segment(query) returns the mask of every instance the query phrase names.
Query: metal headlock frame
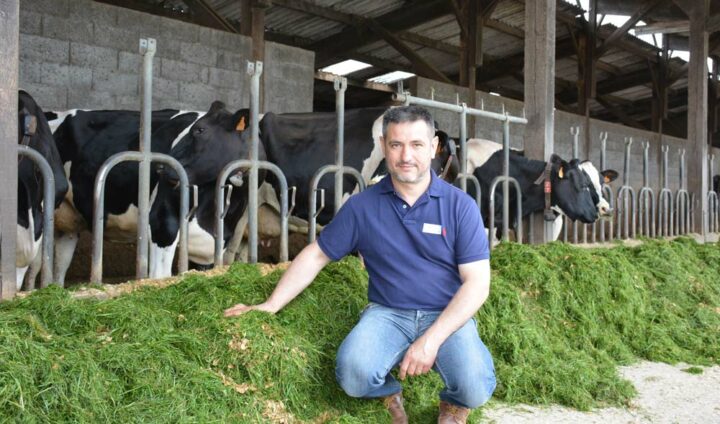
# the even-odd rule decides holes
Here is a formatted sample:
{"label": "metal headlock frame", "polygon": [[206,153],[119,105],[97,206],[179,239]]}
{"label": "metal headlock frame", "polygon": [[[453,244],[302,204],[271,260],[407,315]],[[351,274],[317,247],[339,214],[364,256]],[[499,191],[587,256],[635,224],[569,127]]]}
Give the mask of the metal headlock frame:
{"label": "metal headlock frame", "polygon": [[[509,183],[513,183],[519,189],[519,184],[515,179],[509,176],[509,123],[528,124],[527,118],[509,115],[506,111],[499,113],[487,111],[482,109],[468,108],[466,103],[455,105],[413,96],[407,93],[394,93],[393,100],[407,105],[412,104],[455,112],[460,115],[460,171],[458,175],[460,182],[460,188],[467,193],[467,179],[475,180],[474,184],[479,187],[479,181],[472,175],[467,172],[466,153],[467,129],[466,125],[467,115],[489,118],[503,122],[504,175],[496,177],[491,184],[490,201],[494,207],[494,190],[496,183],[503,182],[503,215],[504,219],[503,230],[503,239],[507,240],[509,222],[508,218],[509,212]],[[522,240],[522,220],[518,219],[517,235],[518,240]],[[522,216],[522,197],[520,194],[517,198],[518,204],[518,212],[520,219]],[[489,215],[490,223],[494,226],[494,210],[490,208]],[[480,206],[481,194],[478,189],[476,200]],[[492,233],[488,232],[489,236],[492,237]]]}
{"label": "metal headlock frame", "polygon": [[656,212],[655,195],[653,190],[649,185],[649,149],[650,145],[649,141],[643,141],[643,185],[638,195],[638,214],[640,234],[645,236],[654,238],[656,235]]}
{"label": "metal headlock frame", "polygon": [[669,188],[668,159],[669,146],[668,145],[661,146],[662,158],[662,188],[659,193],[657,201],[658,213],[658,236],[662,236],[666,237],[674,235],[674,205],[672,192]]}
{"label": "metal headlock frame", "polygon": [[54,279],[53,273],[54,223],[55,195],[55,179],[52,169],[46,159],[37,151],[25,145],[18,145],[17,149],[18,156],[28,157],[35,164],[35,168],[40,171],[43,181],[43,229],[42,262],[41,287],[45,289]]}
{"label": "metal headlock frame", "polygon": [[223,265],[222,251],[224,240],[224,233],[223,220],[227,212],[232,193],[232,186],[229,186],[227,195],[224,196],[225,182],[232,172],[241,168],[249,168],[248,185],[248,203],[247,207],[249,232],[248,239],[248,263],[257,263],[258,257],[258,209],[259,169],[264,169],[272,172],[276,175],[281,186],[281,230],[280,257],[281,261],[288,261],[288,219],[292,206],[288,210],[288,191],[286,178],[280,169],[273,163],[259,160],[259,124],[260,80],[263,70],[263,61],[247,62],[247,73],[250,77],[250,117],[251,147],[249,160],[238,160],[230,163],[225,166],[218,177],[215,190],[216,211],[215,220],[215,242],[214,267]]}
{"label": "metal headlock frame", "polygon": [[[714,233],[720,231],[720,212],[719,208],[720,204],[717,194],[711,187],[708,191],[708,211],[709,215],[708,224],[708,229],[710,233]],[[711,154],[708,157],[709,180],[711,186],[714,173],[714,163],[715,155]]]}
{"label": "metal headlock frame", "polygon": [[[609,222],[609,240],[613,240],[613,223],[612,218],[608,219],[601,219],[593,223],[592,236],[592,241],[594,244],[597,240],[597,226],[600,225],[600,241],[605,242],[606,227]],[[600,170],[606,170],[606,161],[607,141],[608,133],[605,131],[599,134],[601,143],[600,160]],[[614,208],[614,194],[612,188],[607,184],[603,180],[601,184],[601,195],[607,200],[612,211]]]}
{"label": "metal headlock frame", "polygon": [[[566,244],[568,241],[568,231],[569,223],[572,222],[573,230],[573,244],[578,244],[578,228],[579,226],[577,220],[572,220],[568,217],[564,215],[563,236],[563,240]],[[572,154],[572,159],[579,159],[579,147],[578,149],[579,140],[580,126],[570,126],[570,132],[573,137]],[[583,243],[587,243],[587,228],[586,224],[583,224]]]}
{"label": "metal headlock frame", "polygon": [[677,224],[676,222],[677,235],[686,234],[690,232],[692,215],[692,205],[690,195],[687,189],[685,171],[685,159],[686,149],[679,149],[679,188],[676,194],[676,212]]}
{"label": "metal headlock frame", "polygon": [[[318,169],[313,176],[310,183],[308,221],[309,226],[308,231],[308,244],[314,243],[316,236],[317,218],[325,206],[325,189],[318,189],[319,182],[326,173],[334,172],[334,214],[337,214],[341,206],[343,195],[343,178],[345,174],[350,175],[355,178],[358,184],[358,190],[362,192],[365,188],[365,182],[360,172],[353,168],[344,165],[344,125],[345,93],[347,86],[347,79],[344,77],[335,77],[334,82],[334,89],[336,93],[336,114],[337,122],[335,164],[326,165]],[[317,207],[317,198],[316,193],[319,192],[321,205],[319,209]]]}
{"label": "metal headlock frame", "polygon": [[110,170],[119,163],[127,161],[139,162],[138,187],[138,213],[137,236],[136,277],[139,279],[148,278],[149,222],[150,162],[159,162],[171,167],[177,172],[180,183],[180,229],[178,268],[180,273],[187,271],[187,231],[189,215],[189,186],[186,172],[179,162],[169,155],[151,152],[152,71],[153,59],[156,49],[156,40],[151,39],[140,39],[140,53],[143,57],[142,104],[140,127],[140,139],[139,152],[129,151],[117,153],[106,160],[99,170],[94,183],[92,260],[91,267],[91,282],[102,283],[102,262],[103,248],[105,183]]}
{"label": "metal headlock frame", "polygon": [[[624,238],[636,238],[636,223],[637,201],[635,192],[629,182],[630,176],[630,157],[631,146],[633,141],[632,137],[625,137],[624,165],[623,186],[620,187],[617,194],[617,219],[616,232],[619,239],[623,239],[623,228],[625,234]],[[623,217],[625,225],[623,227]],[[630,219],[632,224],[630,228]]]}

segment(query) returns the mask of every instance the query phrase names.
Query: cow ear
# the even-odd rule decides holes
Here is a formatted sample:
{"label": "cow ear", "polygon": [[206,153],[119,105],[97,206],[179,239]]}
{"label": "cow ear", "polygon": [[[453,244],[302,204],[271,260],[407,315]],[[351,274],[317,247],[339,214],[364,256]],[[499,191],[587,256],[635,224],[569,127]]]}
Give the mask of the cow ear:
{"label": "cow ear", "polygon": [[219,112],[221,110],[225,109],[225,105],[223,102],[219,101],[214,101],[211,105],[211,106],[208,113],[210,114]]}
{"label": "cow ear", "polygon": [[244,131],[248,127],[249,117],[249,109],[239,109],[233,116],[231,121],[235,131],[240,132]]}
{"label": "cow ear", "polygon": [[603,170],[601,173],[604,179],[604,183],[607,184],[615,180],[619,175],[617,171],[610,169],[608,170]]}

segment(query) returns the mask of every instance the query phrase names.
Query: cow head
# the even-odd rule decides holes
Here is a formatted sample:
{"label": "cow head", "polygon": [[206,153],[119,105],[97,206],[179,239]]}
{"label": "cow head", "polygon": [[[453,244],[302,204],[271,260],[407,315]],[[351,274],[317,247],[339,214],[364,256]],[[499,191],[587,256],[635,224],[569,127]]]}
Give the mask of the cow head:
{"label": "cow head", "polygon": [[587,175],[590,179],[594,188],[593,193],[593,197],[600,217],[612,217],[613,211],[608,202],[603,196],[602,188],[602,184],[608,184],[613,181],[618,177],[617,171],[610,169],[599,172],[590,161],[583,161],[580,165],[580,167]]}
{"label": "cow head", "polygon": [[457,154],[458,152],[456,142],[443,131],[437,129],[435,136],[438,137],[438,144],[435,156],[432,160],[431,165],[432,169],[435,170],[439,177],[451,183],[455,181],[459,172],[459,162]]}
{"label": "cow head", "polygon": [[[248,127],[249,115],[247,108],[231,114],[222,102],[214,102],[206,114],[194,122],[172,149],[170,153],[183,167],[187,174],[189,183],[198,187],[199,206],[196,214],[201,218],[200,225],[207,225],[214,213],[214,189],[217,178],[227,164],[236,160],[249,159],[251,145],[248,131],[243,131]],[[176,172],[169,167],[157,166],[159,177],[156,196],[151,209],[150,216],[153,242],[163,247],[170,245],[177,236],[179,228],[178,210],[179,198],[179,178]],[[234,190],[233,199],[239,198],[240,208],[244,208],[247,198],[247,190]],[[241,185],[244,179],[240,172],[230,179],[236,185]],[[261,143],[259,149],[259,160],[266,158]]]}
{"label": "cow head", "polygon": [[581,168],[578,160],[574,159],[569,162],[564,161],[554,153],[550,159],[551,165],[552,204],[557,207],[566,215],[573,220],[578,220],[584,223],[591,223],[596,221],[598,217],[598,196],[594,185],[587,173]]}

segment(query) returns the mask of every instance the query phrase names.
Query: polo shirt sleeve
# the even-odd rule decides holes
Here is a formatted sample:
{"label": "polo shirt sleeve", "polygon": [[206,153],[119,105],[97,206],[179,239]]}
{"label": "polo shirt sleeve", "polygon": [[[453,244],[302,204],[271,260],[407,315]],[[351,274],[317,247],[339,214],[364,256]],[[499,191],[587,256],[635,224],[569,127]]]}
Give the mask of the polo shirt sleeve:
{"label": "polo shirt sleeve", "polygon": [[479,209],[472,199],[468,196],[463,195],[458,210],[457,235],[455,245],[455,255],[458,265],[490,258],[490,253],[488,241],[485,229]]}
{"label": "polo shirt sleeve", "polygon": [[353,207],[353,197],[350,197],[346,203],[342,206],[335,217],[322,230],[318,238],[318,244],[321,249],[331,260],[336,261],[341,259],[350,253],[357,250],[358,240],[358,222],[356,214]]}

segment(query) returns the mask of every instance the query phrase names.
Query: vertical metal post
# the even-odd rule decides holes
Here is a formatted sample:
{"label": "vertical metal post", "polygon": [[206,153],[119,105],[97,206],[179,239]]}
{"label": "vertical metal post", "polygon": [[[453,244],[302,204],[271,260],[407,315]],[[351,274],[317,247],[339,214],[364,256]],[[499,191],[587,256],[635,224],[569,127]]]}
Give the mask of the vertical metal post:
{"label": "vertical metal post", "polygon": [[712,155],[708,155],[709,186],[708,195],[708,229],[710,233],[718,232],[718,197],[712,186],[714,171],[714,160],[715,156],[711,154]]}
{"label": "vertical metal post", "polygon": [[259,115],[260,79],[263,69],[263,63],[259,61],[248,63],[247,71],[251,76],[250,97],[251,137],[252,135],[251,154],[250,159],[253,163],[250,169],[249,178],[249,190],[248,211],[249,233],[248,241],[249,249],[249,263],[256,263],[258,258],[257,246],[258,242],[258,168],[257,163],[259,155]]}
{"label": "vertical metal post", "polygon": [[19,33],[19,0],[0,1],[0,59],[3,63],[0,67],[0,149],[3,153],[0,157],[0,177],[3,181],[0,185],[0,233],[2,234],[0,250],[1,262],[1,282],[0,299],[7,299],[13,297],[16,291],[16,262],[17,206],[17,163],[16,146],[18,142],[18,87]]}
{"label": "vertical metal post", "polygon": [[[467,106],[464,101],[461,106],[462,108],[460,115],[460,174],[465,175],[467,174],[467,151],[466,147],[467,135]],[[460,189],[467,193],[467,183],[465,178],[460,179]]]}
{"label": "vertical metal post", "polygon": [[[580,126],[574,126],[570,128],[572,136],[573,134],[572,158],[575,159],[579,159],[579,140]],[[578,222],[573,220],[573,243],[576,244],[578,243]]]}
{"label": "vertical metal post", "polygon": [[336,77],[334,81],[334,87],[336,94],[337,133],[336,142],[336,160],[337,170],[335,173],[334,198],[335,202],[334,207],[334,214],[337,214],[341,206],[343,195],[343,184],[344,176],[343,172],[344,160],[344,125],[345,93],[347,86],[347,79],[343,77]]}
{"label": "vertical metal post", "polygon": [[[509,114],[505,113],[506,118],[503,124],[503,177],[504,175],[503,184],[503,239],[507,240],[509,236],[509,165],[510,143],[509,126],[510,122],[507,118]],[[517,204],[521,204],[522,197],[520,197]],[[521,227],[521,222],[516,223]],[[490,196],[494,196],[493,191]],[[521,233],[516,236],[521,237]],[[491,214],[495,212],[490,211]]]}
{"label": "vertical metal post", "polygon": [[656,211],[654,191],[649,185],[649,140],[643,143],[643,185],[639,193],[638,206],[638,218],[640,222],[640,233],[648,237],[656,237],[655,225]]}
{"label": "vertical metal post", "polygon": [[[632,137],[625,137],[625,143],[624,166],[623,185],[618,192],[617,199],[618,212],[617,219],[617,234],[619,238],[623,238],[623,222],[624,226],[625,238],[634,238],[636,235],[636,222],[635,215],[637,210],[636,205],[636,199],[634,190],[630,185],[630,166],[631,146],[633,141]],[[632,227],[629,225],[632,220]],[[620,207],[622,201],[622,209]]]}
{"label": "vertical metal post", "polygon": [[141,86],[141,98],[142,96],[140,127],[140,139],[139,150],[143,158],[139,163],[138,186],[138,211],[136,275],[138,279],[146,279],[148,274],[149,228],[149,206],[150,184],[151,148],[152,80],[153,60],[156,49],[156,39],[140,39],[140,53],[143,58],[143,76]]}
{"label": "vertical metal post", "polygon": [[661,188],[658,198],[658,234],[666,237],[674,235],[673,226],[674,217],[673,198],[672,193],[668,185],[669,181],[668,174],[668,157],[669,147],[666,145],[661,146],[662,156],[662,161]]}

